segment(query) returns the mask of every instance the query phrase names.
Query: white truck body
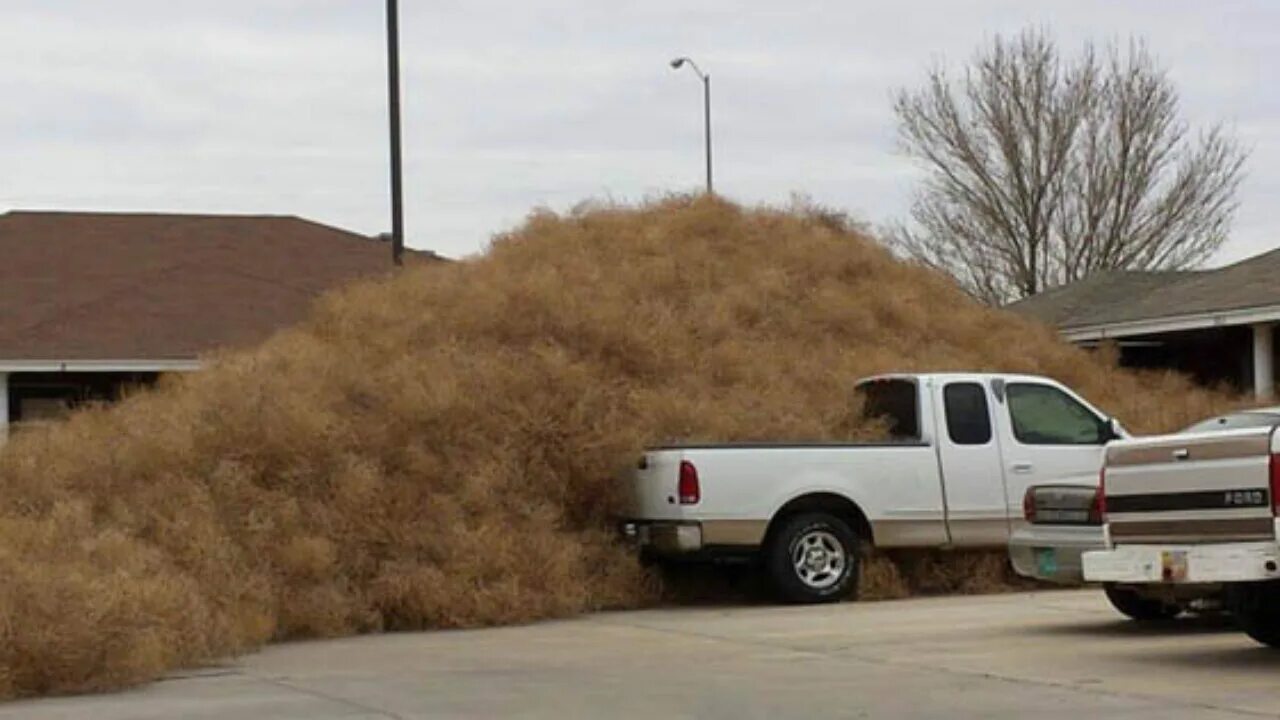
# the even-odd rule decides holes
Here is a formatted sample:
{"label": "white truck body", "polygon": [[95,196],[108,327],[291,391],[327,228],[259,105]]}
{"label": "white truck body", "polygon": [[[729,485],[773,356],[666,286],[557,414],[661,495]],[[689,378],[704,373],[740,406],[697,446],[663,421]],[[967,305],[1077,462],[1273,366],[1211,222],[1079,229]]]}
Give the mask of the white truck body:
{"label": "white truck body", "polygon": [[1267,581],[1280,578],[1280,524],[1276,517],[1280,488],[1280,469],[1275,465],[1280,451],[1280,436],[1272,426],[1163,437],[1116,443],[1107,452],[1105,472],[1106,538],[1108,549],[1084,554],[1084,570],[1087,581],[1166,586]]}
{"label": "white truck body", "polygon": [[[884,375],[859,382],[873,414],[889,416],[893,442],[845,443],[674,445],[648,450],[633,478],[633,501],[626,531],[665,554],[723,550],[756,550],[765,546],[777,521],[795,510],[820,508],[845,518],[861,540],[881,548],[1003,548],[1013,529],[1022,523],[1022,498],[1027,486],[1050,481],[1096,483],[1104,444],[1121,432],[1115,423],[1065,386],[1044,377],[1006,374],[949,373]],[[682,497],[681,474],[691,466],[696,477],[697,497]]]}
{"label": "white truck body", "polygon": [[[1108,547],[1102,516],[1098,478],[1092,478],[1082,486],[1053,485],[1032,487],[1024,499],[1024,515],[1029,523],[1014,532],[1009,544],[1010,556],[1015,571],[1022,575],[1042,580],[1067,584],[1084,583],[1082,554]],[[1177,433],[1187,440],[1186,448],[1202,447],[1206,439],[1203,434],[1236,431],[1245,428],[1262,428],[1280,425],[1280,407],[1240,410],[1204,419]],[[1161,482],[1149,482],[1151,467],[1140,470],[1135,465],[1124,468],[1113,468],[1112,492],[1117,492],[1116,482],[1128,483],[1139,475],[1144,475],[1147,489],[1176,491],[1178,481],[1166,488]],[[1127,552],[1109,557],[1111,561],[1129,567],[1151,568],[1160,565],[1136,560],[1135,555],[1144,553],[1127,544]],[[1194,460],[1190,465],[1183,464],[1172,474],[1158,473],[1160,481],[1185,475],[1187,471],[1198,471]],[[1194,565],[1200,571],[1210,564],[1201,556],[1218,551],[1196,546],[1191,552],[1199,559]],[[1124,452],[1118,448],[1150,447],[1152,443],[1145,441],[1116,444],[1118,456]],[[1170,441],[1165,439],[1154,439],[1155,447],[1165,447]],[[1122,523],[1133,520],[1127,513],[1116,518]],[[1162,516],[1165,523],[1175,516]],[[1095,571],[1101,572],[1095,559]],[[1183,592],[1183,601],[1190,594]]]}
{"label": "white truck body", "polygon": [[1109,598],[1119,611],[1138,620],[1167,619],[1198,603],[1225,606],[1248,635],[1266,644],[1280,646],[1280,491],[1280,407],[1245,410],[1209,419],[1180,434],[1113,442],[1106,450],[1101,488],[1106,548],[1083,553],[1082,566],[1085,580],[1103,583]]}

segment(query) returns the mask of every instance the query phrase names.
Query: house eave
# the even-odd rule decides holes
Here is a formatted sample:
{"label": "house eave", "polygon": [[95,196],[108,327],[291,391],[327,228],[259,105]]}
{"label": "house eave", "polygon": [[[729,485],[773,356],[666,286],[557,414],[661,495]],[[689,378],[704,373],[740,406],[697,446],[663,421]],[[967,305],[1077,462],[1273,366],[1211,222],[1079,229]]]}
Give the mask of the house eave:
{"label": "house eave", "polygon": [[184,372],[198,370],[202,367],[201,361],[195,358],[182,358],[180,359],[0,359],[0,373],[35,372]]}
{"label": "house eave", "polygon": [[1064,339],[1074,342],[1090,341],[1221,327],[1250,325],[1254,323],[1280,321],[1280,305],[1264,306],[1144,319],[1120,322],[1060,328],[1059,332]]}

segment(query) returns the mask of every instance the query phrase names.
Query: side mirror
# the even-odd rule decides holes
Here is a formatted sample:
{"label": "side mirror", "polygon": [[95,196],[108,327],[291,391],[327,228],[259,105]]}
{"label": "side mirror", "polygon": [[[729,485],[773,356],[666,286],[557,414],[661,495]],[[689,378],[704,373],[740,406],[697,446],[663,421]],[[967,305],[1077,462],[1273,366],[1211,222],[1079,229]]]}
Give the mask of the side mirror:
{"label": "side mirror", "polygon": [[1108,442],[1117,439],[1124,439],[1130,436],[1120,422],[1114,418],[1108,418],[1105,423],[1104,436],[1104,442]]}

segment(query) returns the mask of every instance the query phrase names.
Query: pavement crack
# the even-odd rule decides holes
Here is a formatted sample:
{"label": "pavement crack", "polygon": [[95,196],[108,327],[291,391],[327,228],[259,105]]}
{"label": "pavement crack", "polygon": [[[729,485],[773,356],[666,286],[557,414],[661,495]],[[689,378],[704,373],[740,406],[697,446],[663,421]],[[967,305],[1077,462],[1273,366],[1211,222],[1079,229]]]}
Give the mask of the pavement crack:
{"label": "pavement crack", "polygon": [[331,694],[302,685],[290,682],[283,678],[249,674],[244,675],[260,682],[339,704],[358,711],[375,715],[393,720],[409,720],[406,716],[387,710],[369,705],[337,695]]}
{"label": "pavement crack", "polygon": [[654,626],[650,625],[606,620],[600,620],[601,624],[605,624],[637,630],[683,637],[690,637],[725,643],[776,650],[783,650],[798,654],[823,657],[830,657],[831,653],[804,648],[800,648],[764,641],[735,638],[692,630],[679,630]]}

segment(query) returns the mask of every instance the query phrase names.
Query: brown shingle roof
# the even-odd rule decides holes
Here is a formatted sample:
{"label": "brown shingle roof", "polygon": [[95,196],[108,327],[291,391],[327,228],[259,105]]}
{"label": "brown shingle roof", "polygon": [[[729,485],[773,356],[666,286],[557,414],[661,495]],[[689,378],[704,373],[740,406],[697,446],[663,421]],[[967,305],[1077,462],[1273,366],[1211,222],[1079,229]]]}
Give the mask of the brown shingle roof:
{"label": "brown shingle roof", "polygon": [[318,294],[354,279],[387,273],[391,270],[388,246],[374,239],[294,217],[33,212],[14,211],[0,216],[0,360],[159,360],[192,358],[215,348],[253,343],[303,318]]}
{"label": "brown shingle roof", "polygon": [[1280,306],[1280,250],[1262,254],[1222,268],[1204,271],[1150,272],[1117,271],[1099,274],[1078,282],[1052,289],[1008,306],[1012,310],[1032,316],[1063,329],[1202,314],[1261,307]]}
{"label": "brown shingle roof", "polygon": [[1138,300],[1161,288],[1178,282],[1184,273],[1172,272],[1109,271],[1093,275],[1083,280],[1049,289],[1009,305],[1009,309],[1034,317],[1054,326],[1065,328],[1107,322]]}

